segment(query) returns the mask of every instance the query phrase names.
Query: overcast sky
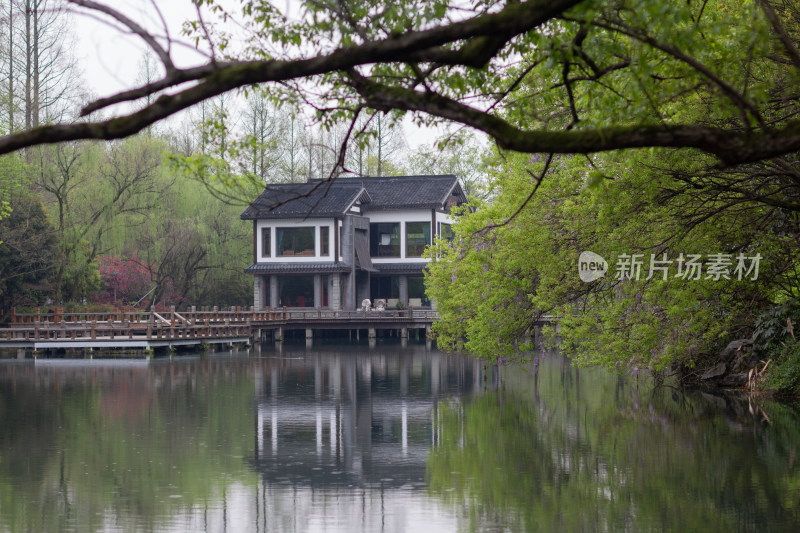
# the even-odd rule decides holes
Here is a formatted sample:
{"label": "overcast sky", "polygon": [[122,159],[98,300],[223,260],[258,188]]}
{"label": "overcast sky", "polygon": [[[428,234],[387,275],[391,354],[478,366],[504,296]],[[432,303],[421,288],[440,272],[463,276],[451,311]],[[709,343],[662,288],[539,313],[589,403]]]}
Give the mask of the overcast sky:
{"label": "overcast sky", "polygon": [[[146,47],[139,37],[120,31],[119,27],[113,27],[99,20],[108,21],[108,17],[100,15],[96,17],[86,16],[83,11],[73,15],[75,33],[78,41],[75,51],[92,91],[99,96],[104,96],[132,86],[137,78],[139,66]],[[182,22],[194,16],[194,10],[189,0],[173,0],[157,2],[158,11],[154,7],[151,0],[127,0],[123,6],[118,2],[108,3],[147,29],[163,36],[164,30],[157,12],[160,11],[167,24],[169,34],[173,40],[181,40],[180,30]],[[187,46],[173,46],[173,59],[178,65],[184,67],[201,62],[202,56]]]}
{"label": "overcast sky", "polygon": [[[120,31],[119,26],[113,27],[100,21],[110,20],[102,15],[92,16],[76,13],[73,17],[74,23],[73,28],[77,42],[74,51],[80,65],[89,90],[98,97],[106,96],[134,86],[139,75],[139,69],[146,46],[139,37]],[[142,26],[163,36],[164,29],[158,10],[162,14],[171,38],[179,41],[183,40],[180,33],[182,21],[196,17],[194,8],[189,0],[128,0],[124,2],[108,2],[108,4],[121,11]],[[420,129],[408,120],[404,125],[405,134],[410,148],[433,142],[440,134],[440,130]],[[172,45],[173,61],[179,66],[184,67],[200,63],[203,56],[189,46]],[[227,2],[237,7],[240,2]]]}

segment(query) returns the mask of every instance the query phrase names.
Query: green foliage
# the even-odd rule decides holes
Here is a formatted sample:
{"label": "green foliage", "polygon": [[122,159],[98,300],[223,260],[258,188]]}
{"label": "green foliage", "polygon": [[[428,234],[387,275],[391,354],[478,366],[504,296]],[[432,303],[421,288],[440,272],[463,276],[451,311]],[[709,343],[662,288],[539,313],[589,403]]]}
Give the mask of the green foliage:
{"label": "green foliage", "polygon": [[767,354],[768,357],[771,361],[768,371],[765,387],[771,389],[789,393],[796,395],[800,395],[800,342],[794,339],[791,339],[784,343],[773,347]]}
{"label": "green foliage", "polygon": [[800,299],[794,298],[775,305],[771,306],[758,316],[755,323],[758,344],[769,347],[779,343],[787,341],[791,338],[794,338],[794,324],[800,324]]}
{"label": "green foliage", "polygon": [[184,156],[172,153],[168,155],[166,161],[168,170],[173,173],[179,173],[196,181],[214,197],[222,202],[239,206],[246,205],[263,190],[264,183],[260,176],[247,173],[242,174],[233,171],[225,158],[199,154]]}
{"label": "green foliage", "polygon": [[84,302],[101,289],[101,279],[96,256],[92,257],[91,251],[85,243],[81,243],[73,253],[72,261],[68,262],[63,271],[62,284],[62,297],[69,302]]}
{"label": "green foliage", "polygon": [[[194,20],[184,26],[185,33],[196,40],[223,41],[228,59],[283,60],[322,58],[334,51],[343,56],[350,47],[390,42],[395,38],[468,20],[480,34],[430,50],[419,44],[421,60],[395,53],[378,54],[358,71],[372,82],[368,89],[355,83],[353,72],[336,62],[313,73],[313,90],[293,73],[286,77],[293,81],[268,88],[274,102],[308,101],[325,127],[351,120],[362,105],[379,111],[420,112],[413,119],[421,124],[452,120],[491,132],[507,144],[525,150],[526,138],[534,146],[557,130],[573,130],[559,150],[581,152],[580,131],[594,130],[600,136],[628,127],[663,126],[700,124],[740,128],[781,124],[794,115],[774,108],[777,101],[795,109],[798,98],[787,90],[795,85],[800,74],[791,64],[792,49],[782,42],[760,3],[741,0],[721,3],[632,0],[526,3],[478,0],[457,5],[444,1],[345,1],[335,4],[305,0],[286,12],[266,1],[244,2],[240,11],[228,11],[215,1],[206,2],[214,15],[226,20],[239,16],[252,33],[242,42],[243,54],[228,53],[227,36],[205,34],[209,26]],[[529,30],[502,37],[503,25],[517,23],[536,10],[551,14],[538,23],[528,23]],[[783,21],[790,39],[797,37],[796,12],[778,6],[778,19]],[[497,36],[486,33],[479,20],[488,13],[496,16]],[[509,127],[502,132],[492,127],[498,117],[525,131],[519,134]],[[471,110],[458,107],[455,102],[470,104]],[[664,146],[664,140],[641,144]],[[488,109],[489,113],[472,113],[477,108]],[[534,129],[543,135],[524,135]],[[371,59],[370,52],[358,50]]]}
{"label": "green foliage", "polygon": [[[7,156],[1,159],[0,197],[7,198],[15,211],[0,221],[2,232],[0,279],[0,304],[5,308],[14,305],[38,305],[50,300],[53,305],[85,304],[98,296],[101,285],[97,259],[107,255],[140,256],[147,265],[147,286],[134,300],[155,286],[154,294],[165,304],[220,305],[246,305],[252,297],[252,280],[242,272],[251,254],[251,229],[239,220],[241,208],[224,204],[188,174],[165,163],[164,153],[172,148],[163,140],[150,136],[141,136],[113,143],[77,143],[32,149],[26,164],[16,157]],[[252,199],[261,188],[251,187],[246,194]]]}
{"label": "green foliage", "polygon": [[[753,309],[768,304],[769,297],[792,285],[793,271],[786,267],[798,264],[797,248],[781,234],[764,232],[764,224],[754,224],[752,220],[775,221],[775,210],[754,201],[741,211],[723,209],[708,217],[685,191],[673,197],[672,189],[679,186],[664,170],[687,164],[669,152],[653,152],[648,155],[611,154],[590,159],[573,157],[554,158],[535,194],[524,204],[546,163],[526,156],[505,155],[490,183],[495,200],[461,216],[455,227],[455,245],[440,241],[432,249],[428,291],[443,317],[433,328],[441,346],[454,350],[462,338],[466,349],[491,360],[523,357],[526,333],[541,315],[557,315],[564,349],[579,361],[624,367],[661,369],[676,364],[692,366],[733,336],[753,327]],[[759,279],[715,279],[704,272],[698,280],[677,278],[675,260],[681,255],[718,253],[761,255]],[[610,263],[606,277],[584,284],[578,277],[578,255],[587,249],[601,255]],[[644,265],[639,279],[618,279],[617,258],[624,254],[643,253]],[[665,254],[673,261],[665,281],[657,271],[647,280],[651,254],[660,259]]]}
{"label": "green foliage", "polygon": [[9,216],[0,220],[0,232],[4,242],[0,244],[0,309],[5,310],[17,305],[35,305],[44,304],[53,292],[55,277],[55,268],[60,256],[55,229],[50,223],[38,198],[30,196],[20,188],[11,197],[11,203],[14,207]]}
{"label": "green foliage", "polygon": [[[24,167],[19,158],[15,155],[6,156],[0,157],[0,221],[12,212],[11,197],[17,187],[19,187],[24,178]],[[0,246],[2,243],[2,235],[0,235]]]}
{"label": "green foliage", "polygon": [[[500,152],[489,164],[491,202],[461,216],[453,245],[441,242],[432,249],[428,290],[443,316],[434,329],[441,346],[453,350],[464,340],[464,348],[490,360],[525,357],[526,334],[541,315],[557,316],[564,349],[580,362],[635,369],[693,365],[711,361],[712,354],[729,339],[750,336],[756,327],[772,333],[784,316],[756,322],[756,317],[776,304],[797,297],[800,262],[800,193],[796,155],[767,162],[724,169],[700,153],[651,149],[646,151],[610,152],[593,156],[525,156]],[[548,34],[530,34],[520,39],[518,51],[528,57],[531,72],[519,78],[519,98],[505,99],[504,117],[521,127],[579,130],[630,125],[698,124],[718,126],[740,124],[749,127],[782,115],[775,97],[798,73],[773,57],[776,49],[782,50],[760,6],[747,2],[708,4],[630,1],[613,3],[584,2],[552,26]],[[675,277],[679,254],[701,254],[704,258],[716,253],[747,257],[762,256],[758,279],[714,279],[704,274],[697,281]],[[601,279],[586,284],[577,277],[578,256],[583,251],[593,251],[608,260],[609,272]],[[642,254],[644,267],[639,280],[618,279],[617,262],[623,254]],[[673,261],[666,280],[657,272],[647,280],[650,261],[665,255]],[[797,32],[797,21],[782,12],[790,31]]]}

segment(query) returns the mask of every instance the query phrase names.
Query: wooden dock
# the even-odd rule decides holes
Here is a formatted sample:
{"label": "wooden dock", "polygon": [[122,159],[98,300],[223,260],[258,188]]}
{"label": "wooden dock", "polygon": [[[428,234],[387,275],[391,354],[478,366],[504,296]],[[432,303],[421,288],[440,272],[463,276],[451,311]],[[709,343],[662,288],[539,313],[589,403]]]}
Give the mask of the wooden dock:
{"label": "wooden dock", "polygon": [[282,340],[287,330],[305,330],[306,339],[313,338],[315,330],[367,330],[368,337],[373,338],[377,330],[394,329],[407,337],[408,329],[422,329],[427,333],[438,314],[429,308],[413,308],[398,310],[339,310],[282,308],[278,310],[258,310],[236,307],[227,310],[191,308],[187,311],[148,312],[120,309],[113,312],[95,313],[57,308],[45,313],[17,313],[13,310],[0,328],[0,348],[61,349],[99,348],[104,349],[139,349],[150,350],[155,348],[220,343],[234,344],[266,339]]}

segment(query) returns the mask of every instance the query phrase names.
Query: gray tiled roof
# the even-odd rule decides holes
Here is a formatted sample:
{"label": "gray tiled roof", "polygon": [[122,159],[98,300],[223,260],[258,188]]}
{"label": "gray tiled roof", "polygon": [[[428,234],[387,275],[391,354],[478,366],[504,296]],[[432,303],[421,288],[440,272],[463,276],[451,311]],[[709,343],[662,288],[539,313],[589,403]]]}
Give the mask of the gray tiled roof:
{"label": "gray tiled roof", "polygon": [[377,269],[379,273],[385,273],[389,274],[396,273],[422,273],[424,269],[428,264],[427,262],[421,262],[417,263],[372,263],[376,270]]}
{"label": "gray tiled roof", "polygon": [[241,219],[309,218],[342,216],[355,200],[360,200],[364,212],[392,209],[433,209],[446,207],[451,197],[459,204],[468,201],[455,175],[423,175],[417,176],[339,178],[330,182],[315,180],[300,184],[269,185],[241,215]]}
{"label": "gray tiled roof", "polygon": [[405,208],[420,208],[431,209],[444,207],[451,193],[455,193],[460,203],[468,201],[455,175],[424,175],[416,176],[375,177],[361,178],[343,178],[339,180],[344,183],[360,182],[370,195],[371,202],[364,207],[364,211]]}
{"label": "gray tiled roof", "polygon": [[360,200],[362,204],[369,203],[370,199],[369,195],[360,183],[341,183],[339,179],[332,182],[317,181],[295,184],[271,184],[259,195],[241,215],[241,219],[296,218],[313,218],[342,216],[356,200]]}
{"label": "gray tiled roof", "polygon": [[300,273],[324,273],[349,272],[351,268],[341,263],[325,262],[308,262],[304,263],[255,263],[244,270],[245,273],[252,274],[259,274]]}

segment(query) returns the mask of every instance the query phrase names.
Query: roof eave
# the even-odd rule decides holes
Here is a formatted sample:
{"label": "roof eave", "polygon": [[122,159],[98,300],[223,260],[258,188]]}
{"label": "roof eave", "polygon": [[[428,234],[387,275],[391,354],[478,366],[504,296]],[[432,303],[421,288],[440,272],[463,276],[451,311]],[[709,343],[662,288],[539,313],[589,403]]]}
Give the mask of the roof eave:
{"label": "roof eave", "polygon": [[[447,206],[447,201],[451,194],[452,194],[456,187],[460,187],[460,183],[457,177],[454,177],[454,182],[440,202],[443,208]],[[461,194],[464,199],[467,199],[462,187]]]}

